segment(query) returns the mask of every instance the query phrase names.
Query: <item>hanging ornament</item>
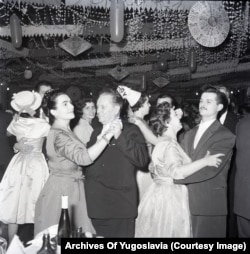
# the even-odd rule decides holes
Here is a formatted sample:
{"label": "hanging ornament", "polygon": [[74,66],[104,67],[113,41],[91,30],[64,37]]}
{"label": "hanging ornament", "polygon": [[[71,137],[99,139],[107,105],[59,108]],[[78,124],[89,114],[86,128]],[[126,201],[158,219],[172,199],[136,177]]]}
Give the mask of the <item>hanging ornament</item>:
{"label": "hanging ornament", "polygon": [[194,49],[192,48],[189,52],[188,63],[189,61],[189,69],[191,73],[194,73],[196,71],[197,67],[196,57],[196,53]]}
{"label": "hanging ornament", "polygon": [[110,13],[110,30],[111,40],[115,42],[119,42],[123,39],[124,33],[124,4],[123,0],[111,0]]}
{"label": "hanging ornament", "polygon": [[24,78],[27,79],[31,79],[33,74],[31,70],[30,70],[28,66],[24,72]]}
{"label": "hanging ornament", "polygon": [[92,46],[91,44],[80,37],[75,35],[63,41],[58,44],[60,48],[64,49],[66,51],[71,54],[71,55],[76,56],[90,49]]}
{"label": "hanging ornament", "polygon": [[117,66],[111,70],[109,72],[110,75],[118,81],[120,81],[129,75],[129,72],[121,67],[122,66],[117,65],[119,66]]}
{"label": "hanging ornament", "polygon": [[16,14],[12,14],[10,18],[10,23],[11,39],[12,43],[15,48],[20,48],[22,44],[22,30],[19,18],[18,17]]}

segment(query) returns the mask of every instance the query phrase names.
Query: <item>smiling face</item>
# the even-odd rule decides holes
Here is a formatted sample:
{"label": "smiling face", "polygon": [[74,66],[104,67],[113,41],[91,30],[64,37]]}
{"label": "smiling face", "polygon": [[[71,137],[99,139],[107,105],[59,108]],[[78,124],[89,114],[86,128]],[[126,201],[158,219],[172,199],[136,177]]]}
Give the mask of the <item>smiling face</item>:
{"label": "smiling face", "polygon": [[60,94],[56,99],[56,109],[52,109],[50,110],[52,115],[54,115],[55,119],[66,120],[70,120],[74,118],[75,117],[74,112],[74,107],[69,96],[65,94]]}
{"label": "smiling face", "polygon": [[91,120],[95,117],[96,112],[96,108],[94,102],[87,102],[82,111],[83,112],[82,114],[82,118],[88,120],[88,119]]}

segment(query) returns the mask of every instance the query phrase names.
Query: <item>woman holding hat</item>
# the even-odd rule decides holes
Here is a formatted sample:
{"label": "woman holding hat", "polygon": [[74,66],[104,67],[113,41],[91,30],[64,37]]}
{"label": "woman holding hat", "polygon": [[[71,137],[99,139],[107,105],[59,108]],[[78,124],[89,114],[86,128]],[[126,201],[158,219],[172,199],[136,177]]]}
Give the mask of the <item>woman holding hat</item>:
{"label": "woman holding hat", "polygon": [[95,231],[89,218],[87,212],[83,178],[82,173],[81,166],[86,166],[91,164],[104,150],[115,133],[119,133],[122,127],[118,121],[114,121],[106,132],[99,138],[95,144],[87,149],[85,146],[70,129],[70,120],[74,118],[74,107],[69,96],[65,93],[57,89],[48,91],[45,95],[43,101],[43,109],[51,124],[51,128],[47,138],[46,147],[48,158],[48,163],[50,171],[50,175],[38,199],[35,210],[35,234],[40,232],[53,225],[58,224],[61,211],[61,196],[64,195],[68,196],[69,205],[69,210],[71,222],[73,228],[82,227],[83,231],[94,233]]}
{"label": "woman holding hat", "polygon": [[0,220],[8,225],[9,242],[16,233],[20,224],[34,223],[35,203],[48,177],[49,173],[47,163],[42,152],[42,144],[50,129],[50,125],[43,119],[38,118],[38,115],[36,111],[41,105],[41,97],[38,93],[29,91],[23,91],[13,95],[11,106],[17,113],[7,128],[7,132],[15,136],[18,142],[23,141],[27,145],[34,148],[28,153],[21,151],[15,154],[9,164],[6,170],[3,178],[0,184]]}

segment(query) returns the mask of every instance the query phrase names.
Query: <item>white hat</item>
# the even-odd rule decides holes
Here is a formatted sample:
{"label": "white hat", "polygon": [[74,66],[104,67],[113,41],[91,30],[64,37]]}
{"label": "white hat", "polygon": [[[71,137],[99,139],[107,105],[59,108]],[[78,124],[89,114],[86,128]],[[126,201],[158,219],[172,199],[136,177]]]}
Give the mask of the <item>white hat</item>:
{"label": "white hat", "polygon": [[42,99],[40,95],[36,92],[32,91],[21,91],[13,95],[11,103],[12,108],[18,112],[21,113],[28,113],[33,116],[35,112],[35,110],[39,108],[41,104]]}
{"label": "white hat", "polygon": [[133,107],[139,100],[141,96],[141,92],[136,91],[131,89],[131,88],[124,86],[118,86],[117,90],[119,94],[120,94],[122,98],[127,100],[130,106]]}

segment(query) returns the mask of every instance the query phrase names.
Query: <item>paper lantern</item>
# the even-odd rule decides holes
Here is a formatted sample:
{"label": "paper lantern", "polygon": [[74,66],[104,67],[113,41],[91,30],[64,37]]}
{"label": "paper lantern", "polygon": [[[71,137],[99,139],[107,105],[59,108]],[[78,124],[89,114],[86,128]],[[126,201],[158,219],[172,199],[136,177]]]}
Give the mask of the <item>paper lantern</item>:
{"label": "paper lantern", "polygon": [[189,52],[189,59],[188,57],[189,64],[189,68],[191,73],[194,73],[195,72],[197,68],[196,57],[196,53],[194,49],[191,49]]}
{"label": "paper lantern", "polygon": [[12,14],[10,18],[10,23],[11,39],[12,43],[15,48],[20,48],[22,44],[22,30],[19,18],[18,17],[16,14]]}
{"label": "paper lantern", "polygon": [[123,0],[111,0],[110,13],[110,30],[111,40],[115,42],[119,42],[123,39],[124,33],[124,4]]}
{"label": "paper lantern", "polygon": [[28,68],[26,68],[25,72],[24,70],[24,75],[25,79],[31,79],[33,74],[31,70]]}

